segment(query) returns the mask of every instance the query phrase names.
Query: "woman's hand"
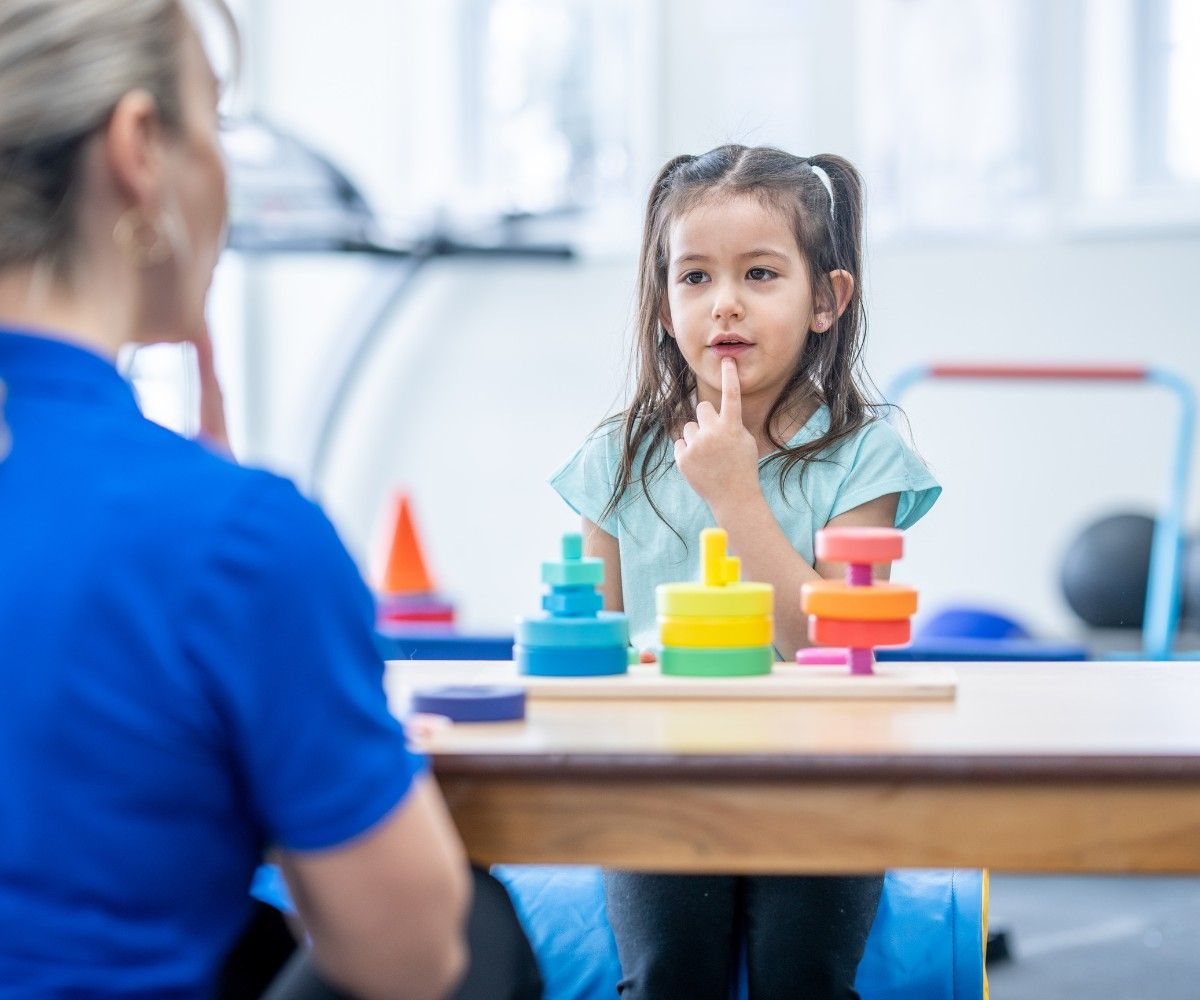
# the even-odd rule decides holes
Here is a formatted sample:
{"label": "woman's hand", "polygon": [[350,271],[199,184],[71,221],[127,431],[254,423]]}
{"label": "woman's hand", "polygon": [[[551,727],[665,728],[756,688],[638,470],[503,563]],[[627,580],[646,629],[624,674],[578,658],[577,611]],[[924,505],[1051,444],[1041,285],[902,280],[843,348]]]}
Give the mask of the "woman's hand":
{"label": "woman's hand", "polygon": [[698,404],[695,421],[688,422],[674,445],[675,460],[684,478],[709,507],[751,500],[761,493],[758,475],[758,447],[754,437],[742,422],[740,382],[734,360],[726,357],[722,362],[722,395],[720,413],[707,401]]}
{"label": "woman's hand", "polygon": [[232,456],[226,421],[223,394],[215,369],[211,339],[205,323],[192,341],[195,347],[199,380],[200,411],[199,416],[199,436],[206,442]]}

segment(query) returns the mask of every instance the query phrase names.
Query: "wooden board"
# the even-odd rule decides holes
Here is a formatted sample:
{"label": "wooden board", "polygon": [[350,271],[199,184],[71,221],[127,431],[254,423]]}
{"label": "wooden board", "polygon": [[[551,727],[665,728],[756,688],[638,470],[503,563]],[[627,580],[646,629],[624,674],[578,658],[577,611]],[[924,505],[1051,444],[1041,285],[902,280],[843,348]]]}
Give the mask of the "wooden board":
{"label": "wooden board", "polygon": [[632,665],[628,674],[603,677],[541,677],[523,676],[518,679],[531,699],[615,699],[620,700],[675,699],[807,700],[812,699],[893,699],[942,700],[955,698],[957,675],[952,669],[941,666],[892,668],[887,665],[877,666],[875,675],[864,677],[849,676],[845,668],[833,666],[806,666],[778,663],[770,676],[720,678],[663,676],[655,663]]}

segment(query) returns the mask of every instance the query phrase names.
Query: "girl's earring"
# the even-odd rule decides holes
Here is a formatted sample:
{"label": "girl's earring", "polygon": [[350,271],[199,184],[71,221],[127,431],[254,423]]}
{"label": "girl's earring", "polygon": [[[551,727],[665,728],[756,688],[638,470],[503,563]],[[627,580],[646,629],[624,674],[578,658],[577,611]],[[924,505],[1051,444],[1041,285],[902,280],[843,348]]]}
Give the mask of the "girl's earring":
{"label": "girl's earring", "polygon": [[166,235],[155,222],[151,221],[145,212],[137,208],[129,208],[119,218],[113,229],[113,242],[140,268],[148,268],[164,262],[172,256],[172,248]]}

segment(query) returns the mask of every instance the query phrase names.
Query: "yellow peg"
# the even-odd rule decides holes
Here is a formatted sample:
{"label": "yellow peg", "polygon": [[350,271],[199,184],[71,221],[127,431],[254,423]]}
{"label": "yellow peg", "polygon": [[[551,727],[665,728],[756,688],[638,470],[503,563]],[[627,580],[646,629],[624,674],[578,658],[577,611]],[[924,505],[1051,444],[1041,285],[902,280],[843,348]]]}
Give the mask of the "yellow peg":
{"label": "yellow peg", "polygon": [[773,588],[767,583],[741,583],[741,559],[727,555],[727,532],[718,528],[708,528],[700,532],[700,582],[661,584],[656,589],[657,614],[670,618],[757,618],[768,623],[773,610]]}
{"label": "yellow peg", "polygon": [[711,528],[701,531],[702,569],[702,581],[705,586],[718,587],[724,585],[727,566],[727,533],[720,529]]}

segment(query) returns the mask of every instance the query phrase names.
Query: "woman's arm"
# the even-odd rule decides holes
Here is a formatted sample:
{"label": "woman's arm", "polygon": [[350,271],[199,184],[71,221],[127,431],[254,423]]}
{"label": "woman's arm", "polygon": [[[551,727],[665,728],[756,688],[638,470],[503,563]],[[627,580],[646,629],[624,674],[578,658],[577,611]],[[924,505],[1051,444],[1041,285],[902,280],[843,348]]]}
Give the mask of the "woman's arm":
{"label": "woman's arm", "polygon": [[601,558],[604,562],[604,581],[599,589],[603,596],[605,611],[624,611],[619,546],[617,539],[586,518],[582,518],[582,525],[584,556]]}
{"label": "woman's arm", "polygon": [[364,1000],[399,998],[445,998],[467,966],[463,927],[471,893],[465,854],[440,794],[431,777],[418,778],[405,800],[370,830],[337,847],[316,851],[282,853],[281,861],[285,876],[311,942],[316,966],[333,981]]}

